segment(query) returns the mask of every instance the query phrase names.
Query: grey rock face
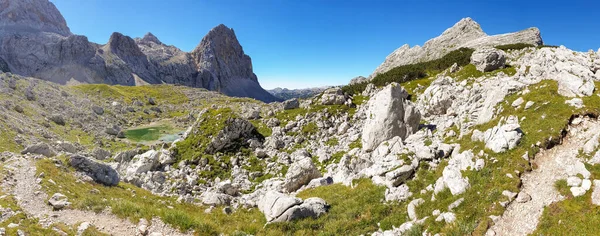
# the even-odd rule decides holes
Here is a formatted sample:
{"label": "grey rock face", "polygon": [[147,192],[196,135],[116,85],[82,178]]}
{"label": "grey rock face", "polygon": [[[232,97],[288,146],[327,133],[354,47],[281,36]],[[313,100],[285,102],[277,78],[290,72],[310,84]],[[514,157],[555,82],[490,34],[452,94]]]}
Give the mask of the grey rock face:
{"label": "grey rock face", "polygon": [[100,163],[79,155],[72,155],[69,160],[71,166],[77,170],[82,172],[89,176],[95,181],[101,184],[108,186],[115,186],[119,184],[120,179],[118,174],[116,170],[106,164]]}
{"label": "grey rock face", "polygon": [[349,85],[357,84],[360,83],[368,81],[369,80],[365,77],[363,76],[360,76],[356,77],[350,80]]}
{"label": "grey rock face", "polygon": [[32,30],[57,33],[64,36],[72,35],[64,19],[56,7],[50,1],[26,0],[0,0],[0,27],[5,28],[15,28],[21,30]]}
{"label": "grey rock face", "polygon": [[482,72],[487,72],[495,70],[504,67],[506,62],[506,56],[504,52],[500,50],[493,48],[482,48],[477,50],[472,54],[471,59],[471,64],[475,65],[477,69]]}
{"label": "grey rock face", "polygon": [[273,191],[268,191],[261,199],[258,203],[258,208],[265,216],[268,222],[285,222],[308,217],[316,218],[328,211],[328,205],[324,200],[319,198],[311,198],[304,200]]}
{"label": "grey rock face", "polygon": [[397,136],[404,139],[409,135],[417,131],[421,117],[420,113],[412,103],[406,99],[408,95],[407,92],[396,83],[392,83],[376,94],[368,102],[369,109],[367,112],[367,118],[363,127],[362,140],[362,145],[364,150],[372,150],[382,142]]}
{"label": "grey rock face", "polygon": [[219,91],[231,96],[240,96],[251,97],[268,102],[279,100],[259,86],[256,75],[253,73],[251,60],[249,56],[245,54],[233,30],[221,24],[213,29],[205,36],[197,47],[191,53],[192,60],[194,61],[198,72],[197,83],[201,83],[203,88]]}
{"label": "grey rock face", "polygon": [[508,44],[523,43],[535,45],[540,45],[544,43],[537,28],[531,28],[514,33],[489,36],[485,34],[478,23],[469,18],[464,18],[453,26],[442,33],[441,35],[426,42],[422,47],[418,46],[411,47],[408,45],[404,45],[390,54],[385,60],[373,73],[370,77],[372,79],[378,74],[383,73],[398,66],[416,63],[440,58],[450,51],[465,47],[474,48],[491,47]]}
{"label": "grey rock face", "polygon": [[27,154],[27,153],[44,155],[44,156],[48,157],[52,157],[56,155],[56,153],[48,144],[44,143],[39,143],[37,144],[31,145],[26,147],[21,153],[22,154]]}
{"label": "grey rock face", "polygon": [[515,148],[521,140],[523,133],[520,129],[520,125],[518,123],[518,118],[511,116],[506,120],[505,124],[501,124],[486,131],[483,136],[483,140],[479,140],[486,142],[486,147],[497,153],[506,151]]}
{"label": "grey rock face", "polygon": [[300,104],[297,98],[295,98],[287,100],[282,103],[283,105],[283,109],[286,110],[294,109],[299,107],[300,105]]}
{"label": "grey rock face", "polygon": [[[258,139],[263,140],[264,138],[258,132],[254,126],[249,121],[242,119],[238,118],[234,118],[226,121],[226,125],[224,129],[219,132],[212,140],[208,145],[206,149],[206,153],[212,154],[223,151],[230,148],[235,148],[236,146],[240,146],[245,145],[245,141],[252,139]],[[239,142],[243,139],[242,143]]]}
{"label": "grey rock face", "polygon": [[304,185],[309,183],[313,179],[321,177],[321,173],[315,166],[310,158],[307,157],[295,162],[290,166],[285,178],[285,182],[284,187],[288,192],[294,192],[300,188]]}
{"label": "grey rock face", "polygon": [[341,88],[337,87],[336,88],[332,88],[325,90],[325,91],[322,95],[320,100],[322,105],[340,105],[345,103],[346,99],[346,97],[342,91]]}
{"label": "grey rock face", "polygon": [[164,45],[157,37],[149,33],[141,39],[134,39],[116,32],[112,34],[106,46],[89,42],[85,36],[72,35],[63,17],[53,4],[47,0],[0,0],[0,65],[0,70],[38,78],[58,83],[65,84],[73,82],[129,85],[158,84],[166,83],[205,88],[222,92],[227,95],[241,97],[252,97],[266,102],[279,101],[260,86],[252,69],[250,57],[244,53],[232,29],[220,25],[210,31],[193,53],[186,53],[173,46]]}

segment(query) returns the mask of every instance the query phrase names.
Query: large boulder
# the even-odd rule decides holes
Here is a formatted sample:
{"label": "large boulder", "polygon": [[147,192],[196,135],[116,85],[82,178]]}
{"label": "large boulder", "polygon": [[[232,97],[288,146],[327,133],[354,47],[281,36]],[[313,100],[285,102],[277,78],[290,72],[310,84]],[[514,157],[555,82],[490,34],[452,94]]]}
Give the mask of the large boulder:
{"label": "large boulder", "polygon": [[487,72],[502,68],[505,66],[506,61],[506,57],[505,53],[501,50],[493,48],[485,47],[487,48],[482,48],[475,51],[471,56],[471,64],[475,65],[477,69],[482,72]]}
{"label": "large boulder", "polygon": [[324,200],[319,198],[310,198],[303,201],[302,199],[283,194],[275,191],[269,191],[258,201],[258,208],[265,216],[268,222],[285,222],[310,217],[316,218],[328,211],[328,205]]}
{"label": "large boulder", "polygon": [[60,193],[56,193],[48,200],[48,204],[52,206],[54,210],[60,210],[70,205],[71,204],[68,200],[67,196],[64,195]]}
{"label": "large boulder", "polygon": [[518,118],[515,116],[510,116],[505,123],[500,122],[497,126],[487,130],[483,135],[483,140],[478,140],[485,142],[485,146],[496,153],[498,153],[513,149],[518,145],[523,135],[518,122]]}
{"label": "large boulder", "polygon": [[116,170],[109,166],[105,164],[98,162],[92,160],[83,156],[77,155],[72,155],[69,160],[70,165],[77,170],[84,173],[90,177],[95,181],[101,184],[108,186],[117,186],[120,180],[119,176]]}
{"label": "large boulder", "polygon": [[331,88],[324,91],[319,102],[323,105],[341,105],[345,103],[346,101],[346,97],[340,87],[334,87],[336,88]]}
{"label": "large boulder", "polygon": [[142,154],[137,155],[132,159],[131,164],[127,167],[126,172],[126,177],[132,177],[136,174],[144,173],[152,170],[159,165],[159,159],[161,154],[162,153],[154,150],[150,150]]}
{"label": "large boulder", "polygon": [[52,157],[56,155],[56,153],[48,144],[44,143],[36,143],[38,144],[31,145],[26,147],[21,153],[22,154],[28,154],[28,153],[32,154],[36,154],[43,155],[47,157]]}
{"label": "large boulder", "polygon": [[282,103],[283,104],[283,108],[284,110],[288,110],[292,109],[299,108],[300,104],[298,99],[297,98],[294,98],[287,100]]}
{"label": "large boulder", "polygon": [[369,100],[368,105],[367,118],[363,127],[362,138],[362,143],[363,149],[368,151],[372,150],[382,142],[397,136],[403,139],[407,138],[411,134],[417,131],[421,119],[421,115],[412,102],[407,100],[408,94],[398,83],[392,83],[376,94]]}
{"label": "large boulder", "polygon": [[285,177],[284,188],[289,192],[293,192],[297,190],[303,186],[309,183],[313,179],[318,178],[322,176],[320,171],[316,168],[311,159],[311,158],[306,157],[302,159],[291,164]]}

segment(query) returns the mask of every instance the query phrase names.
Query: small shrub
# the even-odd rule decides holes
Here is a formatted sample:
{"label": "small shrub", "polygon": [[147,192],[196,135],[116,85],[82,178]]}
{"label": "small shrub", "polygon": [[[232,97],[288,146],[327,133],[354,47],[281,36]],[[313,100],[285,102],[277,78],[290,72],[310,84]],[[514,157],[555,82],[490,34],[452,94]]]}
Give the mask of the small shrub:
{"label": "small shrub", "polygon": [[520,50],[525,48],[534,47],[535,47],[535,45],[522,43],[517,43],[515,44],[509,44],[496,46],[495,48],[501,50],[505,51],[512,50]]}

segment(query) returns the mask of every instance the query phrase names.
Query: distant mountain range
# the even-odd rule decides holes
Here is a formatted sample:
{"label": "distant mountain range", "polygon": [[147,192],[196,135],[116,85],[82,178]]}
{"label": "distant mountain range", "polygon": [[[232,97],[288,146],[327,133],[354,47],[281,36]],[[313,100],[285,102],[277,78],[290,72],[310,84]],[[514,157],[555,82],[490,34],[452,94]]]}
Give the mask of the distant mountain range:
{"label": "distant mountain range", "polygon": [[229,96],[250,97],[266,102],[270,102],[279,100],[261,87],[256,76],[253,72],[251,58],[245,54],[233,30],[222,24],[210,30],[192,52],[184,52],[173,46],[165,45],[150,33],[142,38],[135,39],[116,32],[112,34],[107,44],[103,45],[89,42],[87,37],[73,34],[58,9],[49,0],[0,0],[0,70],[17,74],[34,77],[62,84],[79,83],[101,83],[126,85],[161,84],[165,83],[199,87],[221,92]]}
{"label": "distant mountain range", "polygon": [[335,86],[325,86],[323,87],[308,88],[302,89],[295,89],[279,88],[279,87],[274,89],[268,90],[267,91],[276,97],[281,99],[286,100],[293,98],[308,98],[316,95],[320,93],[329,88],[333,87]]}

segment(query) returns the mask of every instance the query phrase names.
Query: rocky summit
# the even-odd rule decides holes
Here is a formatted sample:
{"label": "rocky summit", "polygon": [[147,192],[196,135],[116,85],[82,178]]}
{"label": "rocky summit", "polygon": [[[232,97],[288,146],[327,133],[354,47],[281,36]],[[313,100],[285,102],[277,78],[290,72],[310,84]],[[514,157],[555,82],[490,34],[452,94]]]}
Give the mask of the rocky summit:
{"label": "rocky summit", "polygon": [[191,53],[165,44],[151,33],[136,39],[114,32],[105,46],[91,43],[85,37],[72,34],[54,4],[44,0],[0,0],[0,63],[0,235],[452,235],[597,235],[600,193],[600,51],[577,52],[564,46],[543,45],[539,30],[532,28],[515,33],[489,36],[470,18],[463,19],[421,47],[402,47],[391,54],[370,78],[359,76],[346,85],[302,90],[276,89],[273,93],[286,100],[276,98],[260,87],[249,56],[244,53],[233,30],[221,24],[210,31]]}
{"label": "rocky summit", "polygon": [[168,83],[203,88],[224,93],[230,96],[254,98],[266,102],[280,100],[262,89],[253,71],[250,57],[245,54],[232,29],[220,25],[211,30],[202,40],[196,49],[190,53],[183,52],[175,47],[162,44],[158,38],[150,33],[141,39],[134,39],[117,32],[113,33],[105,46],[89,42],[87,37],[71,33],[64,18],[54,5],[47,0],[1,0],[0,7],[0,69],[5,72],[34,77],[62,84],[93,83],[100,83],[132,86],[136,85]]}

